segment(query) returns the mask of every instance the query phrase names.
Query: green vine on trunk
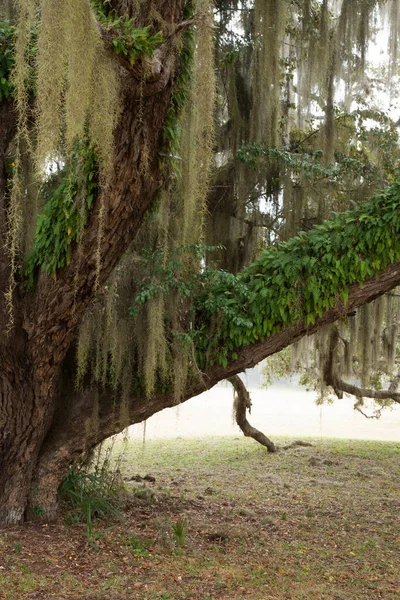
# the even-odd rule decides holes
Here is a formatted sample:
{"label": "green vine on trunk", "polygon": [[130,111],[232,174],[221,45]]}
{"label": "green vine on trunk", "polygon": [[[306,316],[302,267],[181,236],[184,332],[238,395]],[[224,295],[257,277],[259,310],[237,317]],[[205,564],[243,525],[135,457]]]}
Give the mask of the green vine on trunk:
{"label": "green vine on trunk", "polygon": [[195,271],[188,276],[186,272],[186,263],[193,257],[201,261],[206,253],[211,254],[217,250],[221,250],[223,246],[208,246],[204,244],[187,244],[173,249],[166,260],[162,248],[156,248],[146,247],[142,249],[140,259],[143,269],[142,282],[132,304],[129,309],[130,316],[135,317],[139,316],[141,306],[151,300],[171,291],[177,292],[182,297],[190,297],[196,293],[210,271],[207,267],[202,273]]}
{"label": "green vine on trunk", "polygon": [[[169,104],[162,133],[164,142],[163,154],[167,157],[176,175],[179,175],[179,170],[177,164],[177,157],[180,145],[181,130],[180,118],[184,107],[189,97],[191,81],[192,81],[192,71],[194,55],[195,36],[192,28],[182,32],[182,46],[180,54],[179,69],[179,73],[174,87],[174,91]],[[185,10],[184,19],[190,19],[193,15],[192,3],[188,2]]]}
{"label": "green vine on trunk", "polygon": [[[42,211],[38,217],[33,247],[25,262],[23,273],[27,285],[33,285],[36,269],[40,267],[51,275],[55,276],[57,271],[70,263],[73,242],[77,242],[83,229],[86,225],[90,209],[98,193],[98,169],[97,148],[90,148],[80,143],[75,149],[70,164],[63,173],[62,180],[52,193],[44,192],[48,199]],[[47,187],[51,187],[52,183],[51,178],[47,183]],[[80,200],[83,194],[83,211]]]}

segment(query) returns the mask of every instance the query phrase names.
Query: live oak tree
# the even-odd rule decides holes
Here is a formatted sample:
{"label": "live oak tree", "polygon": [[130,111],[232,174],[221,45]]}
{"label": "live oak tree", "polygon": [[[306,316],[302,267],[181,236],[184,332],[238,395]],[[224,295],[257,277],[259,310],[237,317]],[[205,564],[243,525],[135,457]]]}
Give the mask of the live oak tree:
{"label": "live oak tree", "polygon": [[[282,193],[297,195],[306,172],[290,178],[293,156],[282,155],[282,144],[295,144],[296,133],[289,123],[296,106],[299,131],[310,116],[310,90],[317,90],[321,104],[320,153],[304,142],[297,146],[309,173],[333,180],[332,168],[342,164],[335,145],[334,79],[341,73],[351,94],[365,61],[365,46],[376,3],[341,2],[340,35],[334,36],[335,10],[327,1],[217,2],[217,27],[223,29],[239,7],[252,31],[249,44],[240,40],[218,66],[234,64],[234,93],[229,97],[238,110],[224,109],[222,80],[215,87],[213,5],[207,0],[40,0],[21,0],[4,4],[0,43],[0,208],[1,216],[0,271],[0,523],[17,523],[38,512],[50,518],[55,514],[57,489],[69,465],[85,451],[130,424],[140,422],[162,409],[187,399],[348,314],[400,284],[400,187],[389,167],[373,171],[382,178],[368,181],[366,169],[356,174],[359,205],[284,243],[275,244],[283,221],[289,223],[288,203],[281,204]],[[225,232],[221,223],[236,202],[234,218],[252,229],[254,216],[277,231],[254,263],[235,274],[247,261],[237,254],[230,272],[212,267],[212,260],[221,260]],[[259,198],[274,198],[275,214],[260,211]],[[339,387],[338,376],[326,365],[327,384]],[[319,209],[319,222],[328,216],[334,202]],[[397,31],[393,26],[392,70],[395,63]],[[315,207],[321,191],[316,183],[310,193]],[[398,2],[391,3],[389,11],[396,26]],[[255,75],[250,83],[242,76],[247,64]],[[267,158],[263,168],[252,170],[245,166]],[[282,50],[288,39],[295,50],[287,56]],[[304,68],[304,51],[316,72]],[[282,80],[282,60],[286,60],[288,81]],[[243,248],[251,259],[258,244],[252,238],[253,249]],[[221,235],[211,235],[212,220]],[[242,234],[230,238],[245,245]],[[217,171],[211,176],[215,151]],[[370,165],[378,164],[370,150]],[[245,202],[259,208],[247,211]],[[291,77],[296,62],[297,80]]]}

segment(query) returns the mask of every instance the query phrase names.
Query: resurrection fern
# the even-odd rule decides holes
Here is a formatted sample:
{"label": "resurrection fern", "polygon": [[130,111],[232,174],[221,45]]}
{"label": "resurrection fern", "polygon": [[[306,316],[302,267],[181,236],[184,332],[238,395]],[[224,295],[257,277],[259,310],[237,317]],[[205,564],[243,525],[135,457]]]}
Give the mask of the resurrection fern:
{"label": "resurrection fern", "polygon": [[144,55],[152,57],[155,49],[164,41],[161,31],[151,36],[150,27],[138,28],[134,27],[133,18],[127,21],[119,19],[110,24],[109,27],[114,28],[118,30],[118,37],[113,38],[113,44],[116,54],[122,54],[129,58],[130,63],[133,65],[137,58]]}
{"label": "resurrection fern", "polygon": [[[33,247],[25,263],[24,272],[28,285],[33,283],[36,268],[39,267],[55,277],[57,270],[69,264],[71,258],[72,244],[78,240],[85,225],[89,211],[98,192],[98,165],[96,151],[81,144],[76,147],[70,164],[63,174],[61,182],[51,194],[38,218]],[[81,193],[85,197],[85,210],[82,216],[77,198]],[[51,179],[47,185],[51,187]]]}
{"label": "resurrection fern", "polygon": [[103,26],[112,31],[113,35],[113,46],[116,54],[122,54],[129,59],[129,62],[133,65],[139,56],[145,56],[152,57],[156,48],[165,41],[160,30],[155,34],[151,33],[151,25],[144,27],[135,27],[135,18],[118,17],[115,10],[110,9],[109,3],[98,0],[91,0],[91,4],[98,20]]}

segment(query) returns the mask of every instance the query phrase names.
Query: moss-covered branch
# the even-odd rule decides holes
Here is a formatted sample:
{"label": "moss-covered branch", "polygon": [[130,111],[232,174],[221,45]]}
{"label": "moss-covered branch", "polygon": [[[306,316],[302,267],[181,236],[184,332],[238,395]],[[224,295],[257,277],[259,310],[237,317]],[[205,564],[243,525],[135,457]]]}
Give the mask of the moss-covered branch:
{"label": "moss-covered branch", "polygon": [[306,233],[302,232],[293,239],[269,248],[260,255],[259,259],[238,276],[220,271],[215,272],[205,283],[204,291],[197,299],[198,323],[194,336],[200,366],[217,363],[225,367],[229,361],[237,357],[238,349],[255,343],[275,334],[284,328],[302,322],[307,327],[312,327],[323,314],[333,308],[340,298],[345,316],[350,285],[361,284],[371,278],[376,277],[392,263],[400,260],[400,182],[397,181],[360,207],[337,215],[332,219]]}

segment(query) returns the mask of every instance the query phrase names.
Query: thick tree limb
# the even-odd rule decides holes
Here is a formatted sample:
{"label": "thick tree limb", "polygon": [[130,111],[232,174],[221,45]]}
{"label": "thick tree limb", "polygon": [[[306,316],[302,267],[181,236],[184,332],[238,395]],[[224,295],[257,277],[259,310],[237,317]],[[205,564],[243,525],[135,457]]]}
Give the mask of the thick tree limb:
{"label": "thick tree limb", "polygon": [[[345,308],[339,299],[336,306],[325,313],[311,328],[301,323],[292,326],[251,346],[239,350],[237,359],[229,363],[227,367],[215,366],[204,373],[202,381],[198,381],[187,389],[181,403],[211,388],[221,380],[230,378],[246,369],[254,366],[262,360],[307,335],[314,334],[318,329],[339,319],[348,312],[385,293],[400,282],[400,262],[387,268],[379,280],[371,279],[362,286],[352,285],[349,291],[349,299]],[[68,443],[69,431],[76,431],[76,453],[82,451],[81,445],[83,441],[79,435],[80,428],[92,409],[94,396],[96,393],[99,399],[101,421],[97,432],[92,432],[87,440],[89,447],[122,430],[127,424],[120,424],[110,409],[113,405],[113,399],[116,393],[111,387],[100,388],[96,386],[89,387],[81,392],[74,391],[70,369],[75,365],[75,359],[70,359],[71,367],[66,367],[66,380],[59,386],[63,391],[63,397],[71,394],[69,403],[60,400],[56,421],[59,432],[53,433],[55,438],[65,432],[65,443]],[[157,393],[148,398],[142,397],[132,397],[129,407],[129,423],[133,424],[142,422],[161,410],[176,405],[174,393],[163,394]]]}
{"label": "thick tree limb", "polygon": [[236,422],[246,437],[251,437],[265,447],[272,453],[277,451],[277,450],[273,442],[262,432],[252,426],[248,421],[246,417],[246,411],[251,412],[251,402],[250,395],[239,375],[235,375],[227,380],[231,383],[235,391],[234,406],[234,413]]}
{"label": "thick tree limb", "polygon": [[342,392],[355,396],[357,398],[369,398],[379,400],[392,400],[397,403],[400,403],[400,393],[395,392],[390,390],[375,390],[366,388],[362,388],[348,383],[337,377],[334,377],[334,386],[331,384],[334,388],[338,389]]}

